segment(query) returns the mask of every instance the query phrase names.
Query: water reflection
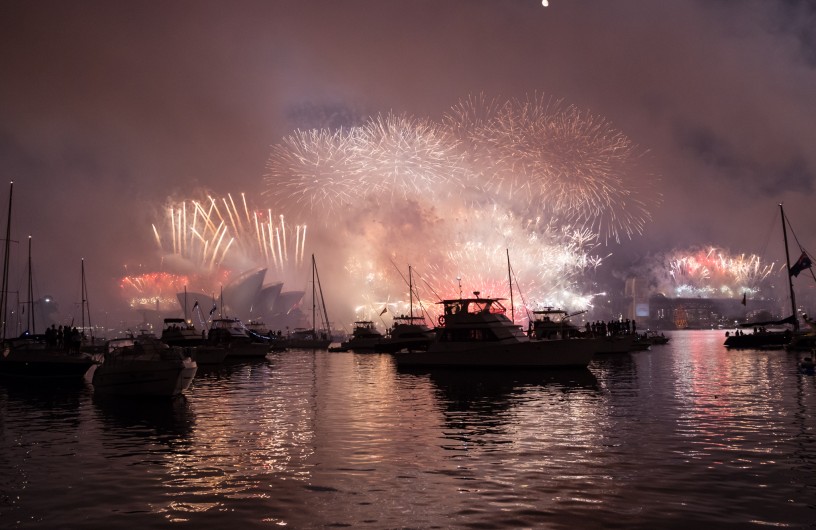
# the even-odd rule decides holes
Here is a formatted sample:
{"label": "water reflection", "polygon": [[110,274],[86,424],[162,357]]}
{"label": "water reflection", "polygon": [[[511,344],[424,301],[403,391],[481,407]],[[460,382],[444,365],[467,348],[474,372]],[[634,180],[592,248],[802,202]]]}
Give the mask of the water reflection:
{"label": "water reflection", "polygon": [[84,424],[82,404],[89,399],[91,391],[87,383],[53,385],[47,384],[28,385],[5,381],[0,386],[0,526],[11,527],[13,521],[26,520],[35,524],[41,515],[29,508],[39,495],[28,493],[33,489],[38,492],[45,476],[49,484],[54,485],[47,495],[54,496],[59,495],[66,473],[65,467],[61,462],[71,462],[84,456],[84,450],[81,440]]}
{"label": "water reflection", "polygon": [[476,413],[493,414],[507,409],[524,398],[525,393],[543,389],[567,393],[580,390],[598,390],[598,380],[592,372],[586,369],[542,371],[538,370],[496,370],[482,369],[476,370],[436,369],[426,373],[416,370],[409,370],[401,368],[398,373],[427,377],[436,389],[437,398],[450,412],[462,412],[471,411]]}
{"label": "water reflection", "polygon": [[638,367],[635,361],[636,357],[646,361],[647,368],[651,361],[652,352],[647,352],[596,355],[590,363],[589,367],[602,383],[603,390],[628,393],[634,392],[638,384]]}
{"label": "water reflection", "polygon": [[[201,528],[288,526],[292,528],[360,527],[381,528],[413,527],[672,528],[694,524],[707,528],[812,525],[814,510],[816,435],[816,378],[797,371],[797,358],[782,352],[727,352],[699,331],[675,335],[668,347],[630,354],[600,356],[583,371],[398,370],[391,355],[289,351],[262,361],[244,361],[203,368],[182,400],[98,400],[87,385],[72,392],[37,392],[0,387],[0,521],[26,521],[19,526],[46,528],[107,528],[158,527],[174,521]],[[80,512],[82,520],[59,519]]]}
{"label": "water reflection", "polygon": [[188,442],[195,425],[195,415],[187,398],[183,395],[167,399],[120,398],[120,397],[93,395],[93,402],[105,429],[112,434],[111,439],[116,439],[121,445],[132,447],[133,442],[152,445],[158,443],[177,450],[179,445]]}
{"label": "water reflection", "polygon": [[[72,382],[64,382],[54,385],[42,383],[32,385],[21,382],[4,381],[0,386],[0,406],[3,410],[14,409],[18,412],[30,415],[30,419],[45,418],[68,423],[77,426],[80,404],[83,400],[88,399],[92,392],[90,384],[84,380]],[[2,417],[8,417],[7,413]]]}
{"label": "water reflection", "polygon": [[557,400],[564,401],[572,393],[590,393],[598,391],[598,380],[588,369],[547,371],[535,370],[496,370],[482,369],[476,370],[436,369],[426,374],[415,371],[409,372],[401,369],[400,373],[412,373],[417,377],[426,377],[433,387],[435,399],[444,416],[444,435],[450,442],[443,445],[445,449],[455,451],[469,449],[472,444],[483,446],[518,442],[519,436],[519,416],[524,414],[525,409],[534,408],[543,401]]}

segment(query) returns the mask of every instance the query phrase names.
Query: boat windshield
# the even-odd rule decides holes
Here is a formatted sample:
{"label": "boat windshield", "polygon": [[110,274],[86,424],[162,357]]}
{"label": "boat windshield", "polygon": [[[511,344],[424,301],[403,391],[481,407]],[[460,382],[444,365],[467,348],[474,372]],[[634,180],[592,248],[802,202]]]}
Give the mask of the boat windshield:
{"label": "boat windshield", "polygon": [[500,314],[506,313],[506,308],[496,299],[485,299],[480,298],[476,299],[449,300],[443,302],[444,306],[444,311],[446,315],[465,313],[477,314],[481,313]]}
{"label": "boat windshield", "polygon": [[113,339],[108,342],[108,351],[111,352],[121,348],[130,347],[134,346],[135,342],[134,338],[124,338],[120,339]]}

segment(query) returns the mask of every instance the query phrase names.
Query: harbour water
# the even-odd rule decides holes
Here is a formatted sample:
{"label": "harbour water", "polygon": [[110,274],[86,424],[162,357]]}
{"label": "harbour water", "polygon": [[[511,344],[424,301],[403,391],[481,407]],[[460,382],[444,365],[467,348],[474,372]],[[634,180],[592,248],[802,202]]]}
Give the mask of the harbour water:
{"label": "harbour water", "polygon": [[175,400],[103,400],[94,397],[90,383],[71,388],[41,389],[0,384],[0,522],[2,528],[261,528],[626,528],[814,528],[816,516],[816,378],[797,370],[801,356],[783,351],[726,351],[721,331],[674,331],[670,344],[642,352],[596,357],[586,371],[402,372],[389,355],[295,351],[274,353],[264,360],[201,369],[187,395]]}

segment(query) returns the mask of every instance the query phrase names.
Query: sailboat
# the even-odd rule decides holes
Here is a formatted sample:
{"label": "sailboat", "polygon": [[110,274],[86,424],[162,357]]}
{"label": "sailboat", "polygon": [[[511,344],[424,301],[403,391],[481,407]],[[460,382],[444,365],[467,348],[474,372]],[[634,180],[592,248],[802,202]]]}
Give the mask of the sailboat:
{"label": "sailboat", "polygon": [[[799,321],[797,317],[795,294],[793,287],[793,277],[798,275],[803,268],[810,268],[810,258],[803,249],[799,261],[792,267],[789,254],[787,231],[788,222],[781,203],[780,207],[788,280],[789,296],[791,304],[791,315],[780,320],[745,323],[740,324],[739,328],[753,328],[753,333],[743,333],[739,330],[733,334],[728,333],[724,345],[730,349],[782,349],[799,334]],[[780,329],[785,326],[791,326],[790,328]]]}
{"label": "sailboat", "polygon": [[427,325],[423,316],[415,316],[413,310],[413,293],[412,270],[409,265],[409,315],[403,315],[395,316],[392,327],[387,331],[386,336],[377,343],[374,348],[374,352],[392,353],[403,349],[420,350],[426,350],[435,337],[435,332]]}
{"label": "sailboat", "polygon": [[[82,331],[81,336],[81,351],[95,356],[104,354],[105,350],[105,340],[101,339],[97,340],[94,333],[94,328],[92,324],[91,319],[86,280],[84,257],[81,262],[81,327]],[[84,333],[86,329],[89,330],[89,334]],[[87,316],[87,328],[86,325],[86,314]]]}
{"label": "sailboat", "polygon": [[[312,254],[312,328],[296,328],[289,336],[286,342],[287,347],[291,348],[308,349],[327,349],[332,341],[329,321],[318,274],[314,254]],[[322,321],[322,326],[318,329],[316,324],[316,320],[319,315]],[[320,310],[318,312],[317,299],[318,293],[320,298]]]}
{"label": "sailboat", "polygon": [[80,351],[79,345],[66,338],[60,346],[55,333],[37,334],[33,308],[32,270],[31,248],[32,238],[29,236],[28,279],[28,319],[26,332],[16,338],[6,338],[6,310],[8,287],[9,250],[12,196],[10,191],[9,202],[8,223],[7,227],[2,292],[0,296],[0,315],[3,319],[3,350],[0,359],[0,378],[30,382],[51,382],[55,381],[80,382],[91,367],[97,362],[89,355]]}

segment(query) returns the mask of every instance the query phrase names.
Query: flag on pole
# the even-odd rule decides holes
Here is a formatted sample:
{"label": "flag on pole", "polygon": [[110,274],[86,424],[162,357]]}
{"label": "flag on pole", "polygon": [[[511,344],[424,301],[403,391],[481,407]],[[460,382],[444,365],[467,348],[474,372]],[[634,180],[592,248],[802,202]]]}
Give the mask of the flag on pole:
{"label": "flag on pole", "polygon": [[800,272],[807,268],[811,268],[812,263],[807,253],[803,251],[801,255],[797,261],[794,265],[790,267],[789,274],[793,276],[798,276]]}
{"label": "flag on pole", "polygon": [[381,311],[379,315],[381,316],[387,312],[387,306],[385,306],[382,311]]}
{"label": "flag on pole", "polygon": [[216,304],[213,304],[213,306],[209,313],[210,317],[215,312],[217,308]]}
{"label": "flag on pole", "polygon": [[197,309],[195,308],[199,307],[199,302],[196,300],[194,304],[193,309]]}
{"label": "flag on pole", "polygon": [[746,306],[747,302],[746,297],[746,293],[744,293],[742,299],[741,304],[744,306]]}

